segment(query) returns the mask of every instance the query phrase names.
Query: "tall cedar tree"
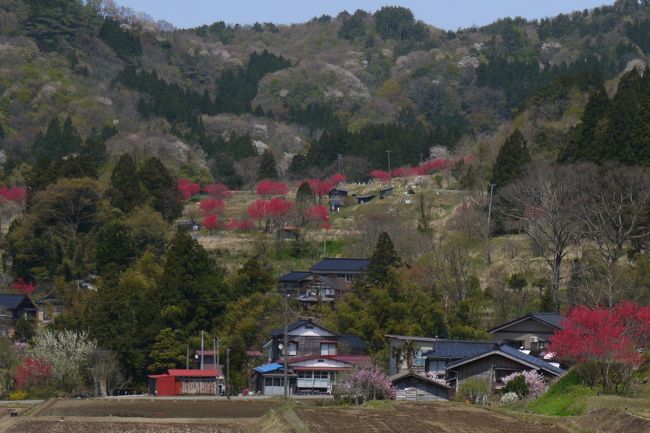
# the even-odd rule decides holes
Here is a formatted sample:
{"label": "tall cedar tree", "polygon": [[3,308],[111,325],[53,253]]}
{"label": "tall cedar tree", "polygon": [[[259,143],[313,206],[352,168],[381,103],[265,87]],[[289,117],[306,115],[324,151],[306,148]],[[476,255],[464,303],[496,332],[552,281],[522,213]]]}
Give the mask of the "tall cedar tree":
{"label": "tall cedar tree", "polygon": [[161,284],[161,291],[163,303],[163,310],[162,315],[168,326],[183,329],[187,335],[193,334],[203,329],[210,329],[212,320],[221,312],[224,304],[221,275],[205,250],[184,231],[178,230],[170,246],[166,259]]}
{"label": "tall cedar tree", "polygon": [[521,174],[525,165],[531,162],[531,157],[528,149],[526,140],[518,129],[515,130],[500,149],[492,169],[491,183],[494,183],[499,186],[503,186],[509,183],[514,179]]}
{"label": "tall cedar tree", "polygon": [[272,152],[267,148],[261,156],[260,167],[258,173],[258,180],[269,179],[278,179],[278,174],[276,166],[276,162]]}
{"label": "tall cedar tree", "polygon": [[387,281],[391,267],[399,267],[402,261],[395,251],[393,243],[388,233],[382,232],[379,237],[368,267],[368,275],[371,281],[377,283],[381,284]]}
{"label": "tall cedar tree", "polygon": [[167,221],[172,221],[181,215],[182,209],[181,197],[178,191],[175,187],[175,180],[161,161],[155,157],[151,157],[144,164],[139,173],[140,181],[151,197],[152,206],[156,211],[160,212]]}
{"label": "tall cedar tree", "polygon": [[109,197],[112,206],[117,208],[126,213],[143,204],[146,198],[146,195],[141,185],[135,163],[130,154],[123,154],[115,167],[111,176],[111,187],[109,191]]}
{"label": "tall cedar tree", "polygon": [[111,221],[100,228],[95,239],[95,260],[98,271],[100,275],[105,275],[111,272],[121,271],[130,265],[136,254],[133,242],[126,226],[119,222],[115,221]]}

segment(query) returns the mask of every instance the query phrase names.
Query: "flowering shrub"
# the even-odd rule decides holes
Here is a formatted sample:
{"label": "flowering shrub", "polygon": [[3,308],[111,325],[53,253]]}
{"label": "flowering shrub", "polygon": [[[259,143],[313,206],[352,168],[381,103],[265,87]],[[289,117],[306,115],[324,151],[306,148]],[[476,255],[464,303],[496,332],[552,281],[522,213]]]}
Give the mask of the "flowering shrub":
{"label": "flowering shrub", "polygon": [[215,214],[209,214],[204,217],[203,222],[204,227],[207,228],[212,234],[212,230],[214,230],[217,226],[218,220],[218,216]]}
{"label": "flowering shrub", "polygon": [[11,284],[11,288],[23,294],[28,294],[26,295],[32,294],[35,290],[36,288],[33,282],[27,282],[21,277],[18,278],[18,279]]}
{"label": "flowering shrub", "polygon": [[26,188],[22,187],[14,187],[0,186],[0,196],[6,200],[22,204],[24,203],[27,197],[27,192]]}
{"label": "flowering shrub", "polygon": [[288,194],[289,190],[286,184],[279,182],[271,180],[263,180],[258,183],[256,190],[257,195],[267,196],[278,195],[283,195]]}
{"label": "flowering shrub", "polygon": [[392,385],[390,378],[386,375],[377,367],[373,365],[367,367],[359,368],[347,377],[340,387],[340,391],[344,394],[352,396],[362,396],[364,400],[387,400],[396,398],[396,390]]}
{"label": "flowering shrub", "polygon": [[180,192],[184,200],[187,200],[196,195],[200,192],[201,188],[198,183],[194,183],[191,179],[183,178],[179,178],[177,181],[177,188]]}
{"label": "flowering shrub", "polygon": [[224,202],[220,199],[213,198],[209,198],[200,202],[199,206],[200,210],[206,214],[217,213],[222,212],[225,207]]}
{"label": "flowering shrub", "polygon": [[519,400],[519,396],[514,392],[506,392],[501,398],[501,403],[506,404],[514,403],[515,402]]}
{"label": "flowering shrub", "polygon": [[385,181],[389,180],[390,177],[388,172],[383,170],[378,169],[370,171],[370,175],[371,177],[380,181]]}
{"label": "flowering shrub", "polygon": [[232,193],[226,185],[221,183],[217,183],[213,184],[209,184],[204,187],[204,192],[209,196],[216,199],[222,200],[227,199],[232,197]]}
{"label": "flowering shrub", "polygon": [[36,359],[29,357],[24,359],[22,364],[17,368],[15,373],[16,387],[20,390],[27,390],[33,387],[45,385],[52,377],[53,372],[52,365],[44,358],[38,358]]}
{"label": "flowering shrub", "polygon": [[[543,375],[533,370],[520,372],[513,373],[503,378],[501,382],[505,385],[504,390],[505,392],[512,391],[519,395],[520,398],[524,398],[528,396],[536,398],[542,395],[546,391],[546,386]],[[518,382],[526,387],[525,392],[521,386],[517,384]]]}
{"label": "flowering shrub", "polygon": [[341,183],[345,181],[346,180],[346,176],[340,173],[335,173],[335,174],[331,176],[327,181],[333,185],[336,185]]}

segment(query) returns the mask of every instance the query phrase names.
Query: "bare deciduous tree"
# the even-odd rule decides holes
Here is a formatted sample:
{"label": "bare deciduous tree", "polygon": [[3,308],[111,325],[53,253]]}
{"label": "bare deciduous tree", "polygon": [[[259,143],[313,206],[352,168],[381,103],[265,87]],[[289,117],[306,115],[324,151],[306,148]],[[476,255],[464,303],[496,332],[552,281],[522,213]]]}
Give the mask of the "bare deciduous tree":
{"label": "bare deciduous tree", "polygon": [[500,190],[497,211],[507,218],[513,226],[527,234],[536,250],[543,256],[551,270],[551,286],[555,308],[559,311],[559,290],[561,275],[561,267],[569,246],[578,240],[580,222],[577,217],[576,202],[579,191],[577,187],[577,178],[574,167],[549,165],[544,163],[531,165],[526,176],[505,187]]}
{"label": "bare deciduous tree", "polygon": [[120,367],[119,361],[115,353],[109,350],[97,349],[91,354],[90,365],[91,363],[90,372],[94,380],[98,385],[100,396],[111,395],[114,390],[121,388],[128,382],[125,378]]}
{"label": "bare deciduous tree", "polygon": [[580,191],[578,205],[579,210],[578,215],[585,238],[591,240],[597,248],[604,267],[600,273],[609,306],[612,307],[618,299],[624,284],[619,277],[623,274],[616,269],[625,252],[625,245],[632,241],[641,241],[650,238],[650,227],[647,216],[650,211],[650,175],[645,168],[634,167],[582,165],[575,168],[579,180],[578,185]]}

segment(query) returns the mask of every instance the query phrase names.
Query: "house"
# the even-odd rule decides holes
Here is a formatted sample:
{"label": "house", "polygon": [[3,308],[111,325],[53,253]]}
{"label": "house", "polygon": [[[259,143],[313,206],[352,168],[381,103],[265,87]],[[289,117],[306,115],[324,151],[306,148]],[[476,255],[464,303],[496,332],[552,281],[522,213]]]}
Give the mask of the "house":
{"label": "house", "polygon": [[498,387],[501,379],[510,374],[517,372],[536,370],[546,377],[555,377],[563,375],[565,371],[557,366],[543,360],[527,354],[504,343],[496,343],[489,349],[481,353],[448,364],[446,368],[447,381],[457,391],[467,379],[481,379],[488,380],[494,387]]}
{"label": "house", "polygon": [[315,264],[307,271],[293,271],[283,275],[278,280],[278,288],[281,292],[289,293],[306,307],[322,302],[334,302],[351,289],[355,278],[366,273],[370,260],[354,258],[326,258]]}
{"label": "house", "polygon": [[285,293],[289,293],[294,295],[294,297],[300,296],[301,291],[306,285],[309,282],[313,279],[312,273],[308,271],[292,271],[288,273],[283,275],[278,278],[278,288],[280,292]]}
{"label": "house", "polygon": [[370,263],[370,259],[350,258],[325,258],[308,269],[313,274],[322,277],[328,277],[333,280],[338,280],[335,284],[342,283],[342,287],[351,288],[354,279],[358,276],[366,273]]}
{"label": "house", "polygon": [[393,195],[394,190],[393,186],[386,186],[388,187],[381,188],[380,191],[380,199],[384,199],[386,197]]}
{"label": "house", "polygon": [[149,392],[151,395],[162,396],[187,395],[219,395],[223,389],[224,383],[224,377],[220,368],[215,369],[205,370],[169,369],[167,373],[161,374],[149,375]]}
{"label": "house", "polygon": [[[312,394],[328,394],[336,384],[341,382],[342,376],[360,366],[371,362],[370,357],[366,355],[309,355],[302,357],[295,357],[288,361],[287,365],[288,391],[289,395]],[[255,388],[255,392],[264,395],[284,395],[284,373],[285,365],[283,361],[263,365],[255,368],[253,381]]]}
{"label": "house", "polygon": [[366,195],[359,195],[356,197],[358,204],[361,204],[366,203],[374,199],[376,195],[372,194],[368,194]]}
{"label": "house", "polygon": [[334,198],[341,197],[347,197],[348,195],[348,190],[344,188],[338,187],[333,187],[328,194],[330,201]]}
{"label": "house", "polygon": [[432,344],[432,350],[421,354],[425,359],[425,370],[431,375],[438,377],[445,377],[447,368],[450,363],[475,356],[488,350],[494,346],[494,342],[480,341],[446,340],[438,340]]}
{"label": "house", "polygon": [[528,313],[528,314],[488,330],[495,341],[504,341],[509,345],[516,348],[521,348],[535,352],[543,351],[547,348],[550,338],[554,333],[562,329],[562,323],[564,317],[555,313]]}
{"label": "house", "polygon": [[333,197],[335,198],[329,198],[329,211],[332,212],[338,212],[345,206],[344,201],[340,198]]}
{"label": "house", "polygon": [[27,295],[19,294],[0,294],[0,333],[11,338],[15,332],[15,325],[18,320],[23,317],[28,317],[35,318],[37,315],[37,308],[36,306]]}
{"label": "house", "polygon": [[34,303],[37,308],[37,315],[36,315],[38,322],[46,325],[52,323],[56,317],[60,315],[63,311],[63,307],[54,292],[52,292],[44,297],[34,302]]}
{"label": "house", "polygon": [[393,385],[396,389],[396,400],[431,401],[450,400],[450,388],[445,381],[434,379],[423,374],[411,371],[407,371],[402,373],[395,375],[390,378]]}
{"label": "house", "polygon": [[340,374],[351,370],[360,364],[369,361],[366,344],[357,336],[340,335],[315,323],[310,319],[300,319],[288,325],[288,352],[286,352],[287,362],[285,366],[284,327],[271,331],[271,339],[263,346],[267,354],[267,363],[255,368],[253,380],[255,391],[267,395],[279,395],[284,393],[284,382],[285,368],[291,393],[327,393],[339,379]]}

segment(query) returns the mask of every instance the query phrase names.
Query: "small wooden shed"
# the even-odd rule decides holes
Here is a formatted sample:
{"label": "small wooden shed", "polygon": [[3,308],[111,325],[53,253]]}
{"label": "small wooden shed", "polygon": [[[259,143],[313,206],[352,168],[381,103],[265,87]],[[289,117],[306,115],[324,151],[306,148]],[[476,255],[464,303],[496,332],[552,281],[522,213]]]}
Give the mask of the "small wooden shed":
{"label": "small wooden shed", "polygon": [[450,387],[443,382],[435,380],[421,374],[411,371],[398,374],[391,377],[391,381],[397,390],[396,400],[429,401],[444,401],[450,399]]}
{"label": "small wooden shed", "polygon": [[367,203],[375,198],[375,195],[373,194],[370,194],[366,195],[360,195],[356,197],[359,205],[360,204]]}
{"label": "small wooden shed", "polygon": [[385,197],[393,195],[394,190],[393,186],[390,186],[380,189],[380,199],[384,199]]}

